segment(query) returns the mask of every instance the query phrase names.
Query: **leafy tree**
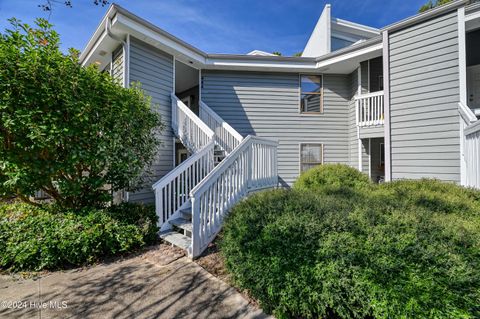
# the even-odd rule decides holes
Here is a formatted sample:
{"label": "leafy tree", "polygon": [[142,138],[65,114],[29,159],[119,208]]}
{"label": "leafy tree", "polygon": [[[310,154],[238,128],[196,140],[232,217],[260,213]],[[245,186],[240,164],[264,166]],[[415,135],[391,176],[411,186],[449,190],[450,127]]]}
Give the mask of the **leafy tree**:
{"label": "leafy tree", "polygon": [[448,3],[452,1],[453,0],[429,0],[427,3],[422,6],[419,10],[419,12],[424,12],[431,9]]}
{"label": "leafy tree", "polygon": [[72,49],[67,56],[59,50],[59,36],[45,19],[37,19],[35,29],[15,19],[10,19],[13,29],[0,34],[0,196],[16,196],[29,203],[29,196],[38,190],[43,190],[63,207],[101,206],[112,198],[112,192],[123,189],[134,189],[144,182],[143,174],[153,161],[159,143],[155,135],[163,127],[159,115],[151,110],[151,103],[137,87],[126,89],[117,84],[108,73],[99,71],[95,66],[81,67],[77,60],[78,52]]}
{"label": "leafy tree", "polygon": [[293,55],[295,57],[301,57],[303,53],[304,52],[298,52]]}
{"label": "leafy tree", "polygon": [[282,56],[282,53],[277,51],[273,52],[272,53],[272,54],[278,56]]}
{"label": "leafy tree", "polygon": [[[52,11],[53,9],[54,4],[62,4],[72,9],[73,5],[73,4],[72,0],[46,0],[45,3],[39,5],[39,7],[43,9],[45,11]],[[94,5],[101,5],[102,7],[110,3],[109,2],[108,0],[93,0]]]}

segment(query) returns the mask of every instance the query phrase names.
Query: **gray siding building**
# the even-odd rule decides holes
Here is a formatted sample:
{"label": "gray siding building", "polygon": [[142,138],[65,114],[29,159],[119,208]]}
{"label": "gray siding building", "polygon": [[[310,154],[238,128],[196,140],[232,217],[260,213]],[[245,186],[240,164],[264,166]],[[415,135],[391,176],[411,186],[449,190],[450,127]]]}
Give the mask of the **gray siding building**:
{"label": "gray siding building", "polygon": [[460,138],[458,104],[460,102],[459,79],[458,15],[456,11],[426,21],[389,34],[390,84],[390,118],[392,179],[430,177],[449,181],[460,182]]}
{"label": "gray siding building", "polygon": [[161,144],[155,164],[149,169],[148,178],[150,182],[137,191],[129,194],[129,201],[154,202],[154,197],[151,187],[153,183],[165,175],[174,168],[173,156],[174,148],[174,135],[171,129],[171,94],[173,87],[173,57],[139,40],[132,38],[130,40],[130,57],[129,61],[130,73],[130,81],[139,83],[142,89],[151,97],[151,101],[156,111],[160,113],[162,120],[166,127],[159,137]]}
{"label": "gray siding building", "polygon": [[300,97],[299,74],[244,72],[209,72],[202,73],[202,100],[242,135],[246,136],[250,134],[273,139],[279,141],[278,154],[278,170],[280,181],[283,185],[291,185],[298,176],[300,171],[300,144],[318,143],[323,145],[323,163],[348,163],[349,159],[348,142],[348,120],[349,112],[348,105],[350,98],[349,77],[344,75],[323,75],[323,98],[324,108],[322,114],[301,114],[299,105]]}
{"label": "gray siding building", "polygon": [[[281,57],[257,50],[245,55],[208,54],[190,45],[119,6],[112,5],[100,26],[111,24],[112,37],[99,27],[79,59],[84,65],[95,63],[112,74],[117,81],[127,86],[135,82],[151,97],[156,111],[161,114],[166,127],[159,138],[163,142],[155,163],[148,171],[149,182],[127,196],[130,201],[153,202],[156,198],[151,184],[161,180],[187,159],[199,155],[182,145],[175,130],[178,112],[189,118],[189,125],[197,125],[195,132],[212,130],[216,134],[229,134],[237,139],[236,147],[249,135],[278,141],[276,163],[279,185],[289,187],[304,169],[327,163],[343,163],[362,171],[377,182],[404,179],[433,178],[470,186],[475,177],[478,158],[470,148],[475,131],[472,127],[480,116],[480,79],[480,67],[477,50],[480,45],[480,4],[459,0],[383,28],[377,29],[342,20],[342,25],[331,16],[330,6],[326,6],[305,48],[308,53],[300,57]],[[217,142],[215,153],[218,161],[230,155]],[[172,104],[172,94],[183,106]],[[351,38],[339,45],[341,36]]]}

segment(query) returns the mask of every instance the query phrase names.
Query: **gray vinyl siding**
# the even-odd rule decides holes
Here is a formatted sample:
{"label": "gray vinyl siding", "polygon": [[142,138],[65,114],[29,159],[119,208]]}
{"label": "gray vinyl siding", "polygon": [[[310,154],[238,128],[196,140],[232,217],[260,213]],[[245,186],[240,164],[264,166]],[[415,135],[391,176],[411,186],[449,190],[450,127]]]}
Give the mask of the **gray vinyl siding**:
{"label": "gray vinyl siding", "polygon": [[361,127],[359,131],[360,131],[360,138],[373,138],[384,137],[384,126],[382,125],[376,125],[378,126],[365,127]]}
{"label": "gray vinyl siding", "polygon": [[148,175],[148,181],[141,190],[129,194],[129,200],[135,202],[154,202],[154,194],[151,188],[152,184],[168,173],[173,167],[174,139],[174,135],[171,126],[171,99],[170,95],[173,90],[173,57],[147,44],[135,39],[131,38],[130,45],[130,82],[141,82],[141,88],[150,96],[152,104],[161,115],[165,128],[159,137],[162,144],[158,153],[158,156]]}
{"label": "gray vinyl siding", "polygon": [[349,166],[359,169],[358,160],[358,139],[356,119],[355,98],[354,98],[358,90],[358,72],[357,70],[349,75],[350,91],[350,98],[348,105],[349,109],[348,120],[348,130],[349,160]]}
{"label": "gray vinyl siding", "polygon": [[348,76],[340,75],[325,75],[323,80],[324,90],[324,113],[317,115],[303,115],[299,113],[300,94],[298,74],[272,74],[268,73],[203,71],[202,92],[202,100],[238,131],[243,137],[249,134],[279,140],[278,155],[278,166],[280,181],[284,186],[292,184],[299,174],[300,143],[324,143],[324,163],[331,163],[336,162],[349,163],[348,133],[348,102],[350,98],[350,80]]}
{"label": "gray vinyl siding", "polygon": [[123,57],[123,50],[122,46],[119,46],[112,54],[112,66],[111,68],[112,76],[118,83],[123,85],[124,68]]}
{"label": "gray vinyl siding", "polygon": [[458,105],[459,99],[459,79],[457,13],[453,12],[391,34],[389,39],[390,43],[390,90],[392,179],[427,177],[459,182],[460,178],[460,150]]}

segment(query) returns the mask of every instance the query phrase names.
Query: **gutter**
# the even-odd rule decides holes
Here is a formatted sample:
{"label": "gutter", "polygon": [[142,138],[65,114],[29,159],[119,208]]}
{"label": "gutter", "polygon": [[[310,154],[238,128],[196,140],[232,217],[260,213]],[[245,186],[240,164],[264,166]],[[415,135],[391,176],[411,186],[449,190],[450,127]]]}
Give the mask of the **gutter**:
{"label": "gutter", "polygon": [[177,44],[186,48],[205,58],[205,64],[209,64],[209,60],[246,60],[250,61],[285,62],[298,62],[311,63],[325,60],[341,54],[354,51],[374,44],[381,43],[382,39],[380,34],[375,37],[358,44],[334,52],[320,57],[314,57],[310,58],[304,57],[269,56],[248,55],[232,54],[209,54],[191,45],[160,28],[146,20],[138,16],[116,4],[113,4],[112,7],[115,11],[136,22],[168,38]]}
{"label": "gutter", "polygon": [[115,9],[115,5],[111,5],[109,9],[107,11],[97,27],[93,35],[92,35],[82,51],[79,57],[79,61],[81,65],[84,65],[84,63],[86,59],[90,53],[95,47],[96,46],[98,41],[104,36],[104,31],[105,29],[101,26],[103,26],[108,17],[112,16]]}
{"label": "gutter", "polygon": [[383,36],[379,35],[375,37],[364,41],[344,48],[324,55],[314,58],[316,62],[319,62],[327,60],[334,57],[340,56],[347,53],[354,52],[357,50],[371,46],[375,45],[376,44],[382,43],[382,37]]}
{"label": "gutter", "polygon": [[427,11],[405,19],[387,26],[379,30],[382,31],[387,31],[392,32],[400,30],[410,26],[414,25],[441,15],[455,10],[468,4],[472,1],[470,0],[457,0]]}
{"label": "gutter", "polygon": [[[272,56],[262,56],[231,54],[209,54],[185,42],[151,23],[116,4],[112,4],[99,25],[97,29],[80,56],[80,62],[84,64],[90,54],[95,48],[100,40],[107,36],[123,44],[124,61],[127,66],[129,62],[129,35],[125,40],[114,34],[111,29],[112,19],[125,17],[130,20],[143,26],[165,37],[177,45],[199,56],[204,61],[198,61],[205,66],[209,66],[226,63],[232,63],[237,62],[242,63],[257,62],[270,64],[270,67],[274,67],[284,63],[290,63],[297,64],[297,68],[304,67],[308,69],[316,69],[318,63],[337,57],[373,46],[382,43],[382,38],[380,35],[337,51],[318,57],[294,57]],[[125,86],[128,86],[128,70],[126,70],[127,74],[124,74]]]}
{"label": "gutter", "polygon": [[204,57],[204,59],[208,55],[203,51],[197,48],[178,38],[162,29],[146,20],[125,9],[117,4],[112,4],[112,8],[117,12],[123,15],[140,24],[145,26],[177,43],[178,44],[185,47],[194,52]]}
{"label": "gutter", "polygon": [[471,1],[474,2],[470,4],[464,9],[466,10],[466,14],[469,14],[480,9],[480,2],[476,1]]}
{"label": "gutter", "polygon": [[123,78],[124,86],[126,89],[129,85],[129,54],[129,38],[127,35],[127,40],[125,40],[112,33],[111,28],[111,21],[110,17],[107,16],[105,22],[105,31],[108,36],[116,41],[120,42],[122,44],[123,56]]}

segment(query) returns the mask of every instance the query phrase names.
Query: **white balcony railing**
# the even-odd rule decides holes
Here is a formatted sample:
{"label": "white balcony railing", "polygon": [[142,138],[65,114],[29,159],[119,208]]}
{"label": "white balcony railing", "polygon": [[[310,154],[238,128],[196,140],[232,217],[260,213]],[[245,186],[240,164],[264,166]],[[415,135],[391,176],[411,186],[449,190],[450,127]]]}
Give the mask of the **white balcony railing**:
{"label": "white balcony railing", "polygon": [[278,183],[277,148],[278,143],[267,139],[249,135],[217,166],[199,183],[191,190],[190,195],[192,202],[192,245],[189,251],[189,255],[195,258],[201,254],[220,231],[223,220],[231,208],[249,193],[257,190],[276,187]]}
{"label": "white balcony railing", "polygon": [[218,145],[220,145],[227,155],[231,153],[242,141],[243,137],[234,129],[218,115],[206,104],[200,100],[199,111],[199,116],[202,121],[215,133],[215,139]]}
{"label": "white balcony railing", "polygon": [[214,139],[214,132],[191,110],[173,94],[171,95],[172,103],[172,127],[176,135],[191,153],[197,152],[208,144],[208,143]]}
{"label": "white balcony railing", "polygon": [[466,171],[466,180],[465,182],[466,186],[475,188],[480,189],[480,121],[477,121],[473,124],[471,124],[465,128],[464,133],[465,137],[464,144],[464,157],[466,165],[465,167]]}
{"label": "white balcony railing", "polygon": [[384,91],[376,92],[360,95],[355,97],[356,109],[356,115],[357,125],[361,127],[384,125]]}

